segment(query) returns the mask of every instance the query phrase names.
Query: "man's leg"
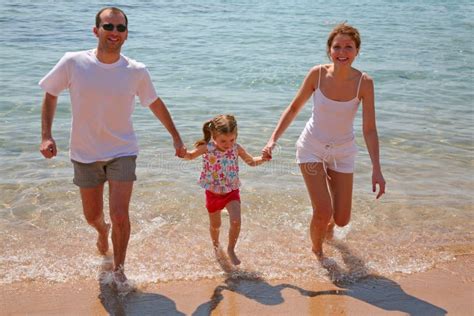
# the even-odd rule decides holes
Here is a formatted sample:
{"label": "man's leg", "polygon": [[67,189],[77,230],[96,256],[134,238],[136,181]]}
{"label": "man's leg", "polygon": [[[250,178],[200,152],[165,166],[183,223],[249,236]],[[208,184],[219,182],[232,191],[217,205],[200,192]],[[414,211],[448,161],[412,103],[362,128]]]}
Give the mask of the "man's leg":
{"label": "man's leg", "polygon": [[104,219],[103,206],[103,193],[104,183],[92,188],[80,188],[80,191],[83,208],[84,215],[88,223],[96,229],[98,233],[97,246],[98,250],[101,254],[105,254],[108,250],[108,233],[110,228],[110,224],[106,224]]}
{"label": "man's leg", "polygon": [[129,207],[133,186],[133,181],[121,181],[109,180],[109,194],[110,216],[112,223],[112,238],[114,258],[114,270],[121,274],[123,281],[126,280],[123,270],[130,233]]}

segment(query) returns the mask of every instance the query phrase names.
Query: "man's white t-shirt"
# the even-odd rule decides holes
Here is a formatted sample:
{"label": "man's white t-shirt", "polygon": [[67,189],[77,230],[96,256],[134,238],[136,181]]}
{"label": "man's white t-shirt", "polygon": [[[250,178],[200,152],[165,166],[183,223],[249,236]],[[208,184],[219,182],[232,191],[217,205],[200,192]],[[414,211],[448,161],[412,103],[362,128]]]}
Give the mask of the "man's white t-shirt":
{"label": "man's white t-shirt", "polygon": [[137,139],[134,132],[131,117],[135,103],[135,96],[138,96],[143,106],[148,106],[158,98],[145,65],[128,58],[122,55],[118,61],[112,64],[101,63],[97,58],[94,50],[66,53],[56,65],[39,83],[42,89],[49,94],[57,96],[65,89],[69,89],[72,108],[72,122],[70,144],[70,158],[78,162],[87,163],[98,161],[105,161],[119,157],[137,155],[138,151]]}

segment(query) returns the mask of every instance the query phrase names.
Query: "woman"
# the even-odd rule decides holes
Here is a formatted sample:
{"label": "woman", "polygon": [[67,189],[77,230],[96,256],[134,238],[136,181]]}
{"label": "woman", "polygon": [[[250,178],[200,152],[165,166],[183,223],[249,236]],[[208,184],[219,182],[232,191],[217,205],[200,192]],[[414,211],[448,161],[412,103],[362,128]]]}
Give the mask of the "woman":
{"label": "woman", "polygon": [[360,101],[362,101],[363,115],[363,134],[372,163],[372,188],[374,193],[378,183],[379,189],[377,199],[385,193],[385,181],[382,174],[379,158],[379,146],[375,115],[373,79],[351,66],[359,52],[361,42],[358,30],[350,25],[343,23],[336,26],[329,35],[327,42],[327,54],[332,63],[313,67],[308,73],[294,99],[283,113],[271,137],[262,152],[266,158],[271,157],[271,152],[277,141],[295,118],[310,96],[313,95],[313,105],[312,116],[307,123],[296,144],[297,150],[296,156],[312,203],[313,213],[310,228],[312,243],[312,250],[319,260],[323,258],[323,239],[332,237],[334,225],[345,226],[350,221],[352,196],[354,163],[357,151],[353,130],[353,123]]}

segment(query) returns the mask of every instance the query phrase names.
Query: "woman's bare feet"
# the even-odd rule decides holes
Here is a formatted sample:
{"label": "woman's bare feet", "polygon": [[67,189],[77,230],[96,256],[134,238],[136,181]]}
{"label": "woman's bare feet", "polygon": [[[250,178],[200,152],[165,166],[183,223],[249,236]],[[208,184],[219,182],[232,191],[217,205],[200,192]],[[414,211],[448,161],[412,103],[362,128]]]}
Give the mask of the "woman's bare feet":
{"label": "woman's bare feet", "polygon": [[99,233],[96,245],[99,252],[103,255],[105,255],[107,252],[109,247],[108,243],[108,239],[109,233],[111,226],[110,224],[105,224],[105,229]]}
{"label": "woman's bare feet", "polygon": [[332,240],[334,235],[335,222],[332,219],[328,224],[326,233],[325,235],[325,239],[330,240]]}
{"label": "woman's bare feet", "polygon": [[229,247],[227,251],[230,261],[235,265],[239,265],[241,262],[236,255],[234,249],[229,249]]}
{"label": "woman's bare feet", "polygon": [[318,260],[318,261],[322,262],[322,261],[324,258],[322,247],[317,247],[313,246],[312,249],[313,252],[316,256]]}

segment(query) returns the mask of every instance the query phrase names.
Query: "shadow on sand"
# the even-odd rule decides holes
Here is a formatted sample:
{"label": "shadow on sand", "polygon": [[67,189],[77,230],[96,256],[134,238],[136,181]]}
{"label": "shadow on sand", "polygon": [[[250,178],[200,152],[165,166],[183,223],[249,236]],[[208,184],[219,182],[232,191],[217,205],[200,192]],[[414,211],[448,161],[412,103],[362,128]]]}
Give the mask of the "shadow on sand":
{"label": "shadow on sand", "polygon": [[[103,278],[99,278],[100,291],[99,298],[103,306],[108,313],[113,316],[136,315],[161,315],[184,316],[185,314],[177,310],[176,303],[168,297],[154,293],[148,293],[137,291],[137,290],[126,293],[120,293],[110,285],[110,282],[104,282]],[[111,266],[110,267],[111,257],[104,257],[104,261],[102,265],[102,275],[106,274],[110,274]]]}
{"label": "shadow on sand", "polygon": [[240,294],[263,305],[277,305],[285,302],[282,293],[282,289],[294,289],[302,295],[311,298],[323,295],[329,295],[348,296],[372,305],[387,311],[397,311],[412,315],[445,315],[447,311],[404,292],[399,284],[387,278],[368,273],[364,262],[350,251],[342,242],[332,241],[331,244],[340,251],[346,269],[341,268],[333,259],[324,259],[322,265],[328,272],[331,281],[341,289],[337,290],[317,291],[311,291],[289,284],[270,285],[255,272],[238,271],[228,271],[226,267],[221,265],[228,275],[223,284],[216,287],[209,301],[198,306],[193,315],[197,316],[208,315],[215,309],[224,298],[223,294],[225,290]]}

